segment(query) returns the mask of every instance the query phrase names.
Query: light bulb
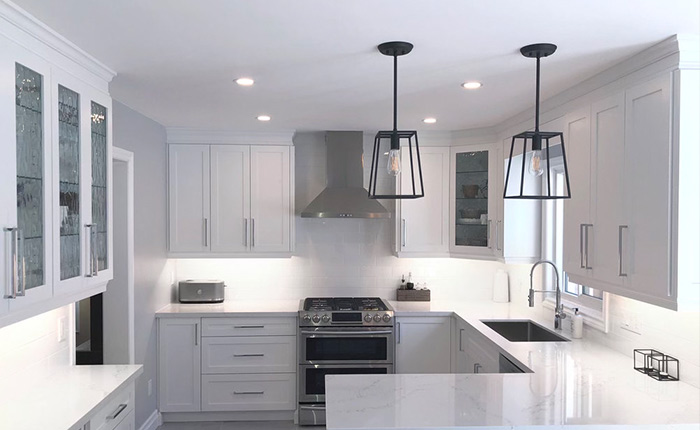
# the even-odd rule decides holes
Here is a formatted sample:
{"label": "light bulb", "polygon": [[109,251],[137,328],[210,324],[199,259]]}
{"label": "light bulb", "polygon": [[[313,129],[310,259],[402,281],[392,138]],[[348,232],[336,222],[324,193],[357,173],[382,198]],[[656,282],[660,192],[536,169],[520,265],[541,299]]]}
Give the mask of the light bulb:
{"label": "light bulb", "polygon": [[398,176],[401,171],[400,153],[400,149],[390,149],[387,166],[387,173],[392,176]]}
{"label": "light bulb", "polygon": [[542,154],[541,155],[541,150],[533,150],[528,165],[528,173],[535,177],[541,176],[543,174],[544,170],[542,166],[541,158]]}

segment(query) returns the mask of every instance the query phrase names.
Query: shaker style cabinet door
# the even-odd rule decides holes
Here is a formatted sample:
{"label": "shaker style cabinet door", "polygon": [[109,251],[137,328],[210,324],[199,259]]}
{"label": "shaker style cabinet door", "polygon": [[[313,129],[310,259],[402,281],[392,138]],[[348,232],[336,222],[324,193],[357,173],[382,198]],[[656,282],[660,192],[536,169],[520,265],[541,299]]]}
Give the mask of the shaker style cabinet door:
{"label": "shaker style cabinet door", "polygon": [[2,140],[0,163],[0,224],[3,244],[0,248],[0,269],[3,289],[0,296],[0,315],[52,298],[51,247],[52,224],[51,219],[51,108],[50,104],[51,90],[50,68],[43,60],[25,51],[1,36],[2,56],[0,60],[0,136]]}
{"label": "shaker style cabinet door", "polygon": [[290,173],[290,146],[252,146],[250,150],[251,194],[250,244],[252,252],[256,253],[275,252],[287,252],[291,250],[290,239],[290,223],[292,217],[290,195],[291,184]]}
{"label": "shaker style cabinet door", "polygon": [[213,145],[210,147],[211,157],[211,252],[246,252],[250,247],[250,151],[250,147],[241,145]]}
{"label": "shaker style cabinet door", "polygon": [[396,336],[396,352],[395,363],[396,373],[451,373],[451,317],[403,317],[397,319]]}
{"label": "shaker style cabinet door", "polygon": [[158,322],[158,389],[159,411],[164,412],[188,412],[201,411],[201,323],[199,318],[160,318]]}
{"label": "shaker style cabinet door", "polygon": [[210,250],[210,158],[209,145],[169,145],[169,248],[171,252],[206,252]]}

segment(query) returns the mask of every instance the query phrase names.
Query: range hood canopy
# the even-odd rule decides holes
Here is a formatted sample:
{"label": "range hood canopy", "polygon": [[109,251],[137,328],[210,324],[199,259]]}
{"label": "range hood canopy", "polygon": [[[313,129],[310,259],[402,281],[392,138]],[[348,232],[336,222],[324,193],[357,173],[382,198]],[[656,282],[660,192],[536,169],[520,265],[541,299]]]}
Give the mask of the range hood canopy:
{"label": "range hood canopy", "polygon": [[363,186],[363,137],[362,132],[343,132],[326,132],[327,164],[327,186],[304,210],[300,215],[304,218],[391,218],[391,214],[377,201],[369,198],[367,190]]}

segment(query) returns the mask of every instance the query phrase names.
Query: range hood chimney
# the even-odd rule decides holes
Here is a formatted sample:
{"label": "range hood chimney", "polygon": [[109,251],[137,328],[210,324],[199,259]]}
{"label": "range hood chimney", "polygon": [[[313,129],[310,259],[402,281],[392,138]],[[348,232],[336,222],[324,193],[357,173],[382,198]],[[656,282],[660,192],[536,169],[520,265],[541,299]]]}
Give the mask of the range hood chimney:
{"label": "range hood chimney", "polygon": [[377,201],[369,198],[367,190],[363,186],[363,132],[347,131],[326,133],[327,161],[327,187],[301,212],[301,217],[308,218],[390,218],[391,214]]}

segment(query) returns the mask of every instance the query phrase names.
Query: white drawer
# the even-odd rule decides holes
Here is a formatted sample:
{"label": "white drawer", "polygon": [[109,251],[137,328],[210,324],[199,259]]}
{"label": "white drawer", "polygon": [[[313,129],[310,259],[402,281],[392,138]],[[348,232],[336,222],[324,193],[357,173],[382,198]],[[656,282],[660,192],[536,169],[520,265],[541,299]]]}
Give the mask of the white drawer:
{"label": "white drawer", "polygon": [[135,430],[135,416],[133,411],[132,411],[113,429],[116,430]]}
{"label": "white drawer", "polygon": [[229,317],[225,318],[202,318],[202,336],[208,337],[219,336],[273,336],[296,335],[297,327],[297,322],[295,317],[264,318],[246,317]]}
{"label": "white drawer", "polygon": [[94,414],[90,421],[90,430],[114,430],[116,426],[122,422],[124,418],[128,416],[134,408],[134,387],[132,383],[125,389],[120,392],[108,403]]}
{"label": "white drawer", "polygon": [[283,373],[296,371],[296,336],[272,336],[246,337],[206,337],[202,339],[202,356],[201,365],[202,373],[207,374],[232,373]]}
{"label": "white drawer", "polygon": [[285,374],[248,374],[226,375],[202,375],[202,411],[267,411],[296,410],[296,374],[292,373]]}

